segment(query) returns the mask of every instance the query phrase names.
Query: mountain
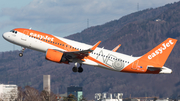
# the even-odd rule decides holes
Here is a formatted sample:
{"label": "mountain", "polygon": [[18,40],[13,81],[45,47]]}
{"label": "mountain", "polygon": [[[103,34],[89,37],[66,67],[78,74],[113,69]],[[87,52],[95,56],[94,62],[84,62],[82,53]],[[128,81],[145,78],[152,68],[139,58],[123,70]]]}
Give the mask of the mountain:
{"label": "mountain", "polygon": [[[24,53],[24,55],[21,59],[18,55],[20,51],[16,51],[0,52],[0,83],[9,83],[16,84],[22,87],[29,85],[38,89],[42,90],[43,79],[43,75],[50,74],[51,76],[51,89],[55,94],[59,89],[59,93],[65,93],[67,87],[72,85],[79,86],[83,87],[84,94],[86,98],[90,99],[94,99],[94,94],[97,93],[107,92],[112,93],[123,93],[123,97],[125,98],[130,96],[133,97],[154,96],[158,96],[162,98],[166,98],[168,97],[175,98],[178,96],[180,89],[180,67],[179,69],[180,61],[180,42],[178,41],[176,44],[165,65],[173,70],[173,73],[168,75],[166,74],[157,75],[147,74],[138,74],[124,73],[116,72],[94,67],[90,66],[83,65],[84,70],[82,74],[72,72],[72,68],[74,64],[67,65],[61,64],[56,63],[45,60],[45,55],[46,54],[27,49]],[[100,47],[104,47],[111,50],[119,44],[122,45],[118,51],[119,52],[135,56],[140,56],[146,53],[169,37],[174,38],[180,40],[180,1],[172,4],[168,4],[162,7],[156,8],[152,8],[136,12],[125,16],[117,20],[111,21],[106,23],[102,25],[94,26],[88,28],[79,33],[74,34],[66,37],[67,38],[82,42],[87,43],[92,45],[101,40]]]}

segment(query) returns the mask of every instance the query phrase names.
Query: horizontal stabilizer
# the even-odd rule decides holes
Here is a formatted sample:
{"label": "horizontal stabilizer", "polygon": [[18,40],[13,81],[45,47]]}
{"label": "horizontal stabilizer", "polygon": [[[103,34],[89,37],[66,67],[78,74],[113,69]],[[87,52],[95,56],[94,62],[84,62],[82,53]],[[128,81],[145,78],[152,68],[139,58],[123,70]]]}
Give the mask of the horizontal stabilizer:
{"label": "horizontal stabilizer", "polygon": [[148,70],[153,71],[161,70],[163,68],[159,67],[148,67]]}
{"label": "horizontal stabilizer", "polygon": [[171,74],[172,72],[172,70],[164,66],[162,67],[148,67],[148,70],[151,71],[161,71],[158,73],[163,74]]}

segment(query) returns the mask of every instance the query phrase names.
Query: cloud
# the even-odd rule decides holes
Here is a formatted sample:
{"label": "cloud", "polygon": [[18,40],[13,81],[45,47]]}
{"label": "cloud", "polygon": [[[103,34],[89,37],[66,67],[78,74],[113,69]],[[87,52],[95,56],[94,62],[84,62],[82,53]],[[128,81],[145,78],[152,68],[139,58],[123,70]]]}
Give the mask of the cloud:
{"label": "cloud", "polygon": [[[150,1],[144,0],[34,0],[30,2],[30,0],[26,0],[28,1],[27,5],[22,5],[26,3],[25,2],[21,4],[22,0],[21,2],[16,1],[16,5],[11,2],[10,6],[9,3],[11,1],[5,0],[3,4],[8,4],[8,6],[3,6],[3,10],[1,5],[0,7],[0,32],[1,34],[14,28],[32,28],[32,29],[56,35],[62,37],[79,32],[87,28],[87,19],[89,19],[89,26],[93,26],[100,25],[113,20],[121,18],[123,16],[137,11],[137,5],[139,2],[139,10],[141,10],[149,8],[153,8],[157,7],[162,6],[168,3],[172,3],[175,1],[180,1],[178,0],[148,0]],[[0,51],[11,50],[12,50],[12,48],[10,44],[0,37],[1,41],[0,42],[2,47]],[[20,49],[22,48],[17,48]]]}
{"label": "cloud", "polygon": [[[66,33],[72,34],[82,30],[87,27],[86,24],[87,19],[89,19],[90,26],[92,26],[102,24],[115,19],[118,19],[124,15],[137,11],[137,3],[139,3],[139,6],[140,10],[149,8],[157,6],[162,6],[161,4],[165,3],[165,2],[169,3],[169,0],[158,0],[160,1],[154,0],[149,1],[139,0],[124,0],[126,1],[120,0],[33,0],[32,2],[25,6],[20,8],[5,8],[1,10],[0,17],[5,16],[9,18],[9,20],[4,22],[2,22],[6,25],[11,24],[11,26],[28,26],[35,27],[41,29],[45,29],[50,28],[52,32],[58,29],[60,29],[59,31]],[[63,29],[65,30],[61,30],[61,28]]]}
{"label": "cloud", "polygon": [[107,15],[109,15],[108,16],[113,14],[118,15],[116,14],[122,15],[121,11],[122,11],[119,6],[123,5],[120,2],[118,6],[115,2],[116,0],[113,2],[110,0],[90,0],[85,2],[84,0],[76,0],[76,2],[71,0],[35,0],[32,2],[28,5],[20,9],[10,8],[3,9],[1,15],[9,16],[11,20],[23,21],[32,22],[54,23],[60,23],[77,22],[81,20],[83,18],[91,17],[96,18],[96,16]]}

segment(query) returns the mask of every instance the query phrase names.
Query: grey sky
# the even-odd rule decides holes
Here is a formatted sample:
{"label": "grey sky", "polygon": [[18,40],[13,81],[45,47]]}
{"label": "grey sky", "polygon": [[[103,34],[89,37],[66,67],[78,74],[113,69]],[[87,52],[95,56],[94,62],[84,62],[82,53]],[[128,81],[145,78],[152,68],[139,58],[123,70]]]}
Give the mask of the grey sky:
{"label": "grey sky", "polygon": [[[169,3],[173,3],[178,1],[180,0],[147,0],[149,1],[143,0],[14,0],[16,1],[8,0],[0,0],[1,1],[0,8],[0,33],[2,34],[5,32],[15,28],[30,28],[47,33],[56,35],[62,37],[79,32],[80,32],[86,28],[87,28],[87,19],[89,19],[89,26],[94,26],[103,24],[112,20],[118,19],[125,15],[132,13],[137,11],[137,4],[139,4],[139,10],[141,10],[149,8],[154,8],[162,6]],[[1,47],[0,51],[6,51],[13,50],[13,45],[6,41],[1,37],[0,38],[0,42]],[[15,46],[15,49],[21,49],[17,46]]]}

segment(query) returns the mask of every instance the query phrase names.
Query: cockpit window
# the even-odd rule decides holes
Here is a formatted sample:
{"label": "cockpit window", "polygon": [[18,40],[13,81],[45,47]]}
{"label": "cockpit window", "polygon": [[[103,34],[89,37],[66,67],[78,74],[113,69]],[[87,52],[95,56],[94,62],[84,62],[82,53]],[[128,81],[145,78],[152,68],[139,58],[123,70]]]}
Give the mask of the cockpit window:
{"label": "cockpit window", "polygon": [[17,31],[13,30],[9,31],[16,34],[17,34]]}

